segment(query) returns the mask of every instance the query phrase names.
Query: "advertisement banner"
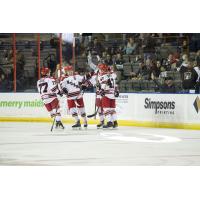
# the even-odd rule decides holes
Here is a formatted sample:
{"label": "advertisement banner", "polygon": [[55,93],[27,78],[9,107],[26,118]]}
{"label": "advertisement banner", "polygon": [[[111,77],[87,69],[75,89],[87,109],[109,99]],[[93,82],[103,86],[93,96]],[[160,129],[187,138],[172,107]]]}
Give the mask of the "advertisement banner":
{"label": "advertisement banner", "polygon": [[[119,97],[116,101],[117,107],[118,120],[129,120],[142,121],[161,122],[184,123],[200,123],[200,95],[192,94],[153,94],[145,93],[141,94],[133,93],[121,93]],[[0,117],[38,117],[42,118],[49,117],[49,114],[46,110],[42,102],[38,93],[0,93]],[[93,114],[95,110],[95,93],[85,93],[84,97],[86,112],[88,114]],[[70,117],[65,97],[59,98],[61,107],[61,111],[62,115],[66,118]]]}

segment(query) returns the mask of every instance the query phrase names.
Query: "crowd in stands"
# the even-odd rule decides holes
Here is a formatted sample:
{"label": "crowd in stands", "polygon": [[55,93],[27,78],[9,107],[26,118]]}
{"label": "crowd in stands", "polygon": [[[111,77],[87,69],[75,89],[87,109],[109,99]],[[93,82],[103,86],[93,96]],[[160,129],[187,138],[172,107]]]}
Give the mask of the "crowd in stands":
{"label": "crowd in stands", "polygon": [[[117,82],[119,85],[121,92],[145,92],[149,91],[154,92],[165,92],[169,93],[182,92],[194,92],[199,93],[200,61],[200,34],[157,34],[153,33],[149,34],[127,34],[117,34],[113,36],[113,34],[89,34],[85,36],[77,33],[75,45],[75,64],[73,62],[73,54],[72,41],[64,40],[62,45],[63,65],[74,65],[77,72],[82,73],[91,71],[87,61],[87,57],[90,52],[94,63],[98,64],[98,56],[108,65],[112,67],[117,74],[118,78]],[[6,92],[13,91],[13,67],[11,66],[10,71],[3,70],[3,65],[6,64],[13,64],[13,54],[12,50],[4,49],[3,52],[4,63],[0,63],[0,92],[8,91]],[[58,36],[52,35],[51,39],[48,41],[51,49],[55,49],[55,53],[49,52],[47,56],[42,60],[42,64],[40,64],[51,68],[52,76],[59,64],[60,59],[58,40]],[[17,76],[17,91],[23,91],[26,83],[24,67],[26,63],[26,57],[21,50],[17,50],[16,54]],[[34,60],[34,75],[37,79],[37,60]],[[33,47],[31,55],[37,57],[37,51]],[[26,41],[25,48],[30,48],[30,43]],[[44,42],[41,40],[41,52],[44,48]]]}
{"label": "crowd in stands", "polygon": [[[0,91],[4,92],[8,92],[13,91],[13,75],[14,71],[13,66],[13,51],[11,50],[4,50],[3,55],[4,62],[2,66],[1,68],[0,66]],[[16,51],[16,86],[18,89],[18,91],[23,91],[25,81],[24,76],[24,72],[25,58],[22,52],[20,51]],[[3,65],[9,65],[11,68],[8,70],[3,70]]]}
{"label": "crowd in stands", "polygon": [[[119,85],[122,83],[121,91],[129,91],[129,92],[155,90],[153,91],[168,92],[194,92],[199,93],[199,83],[200,51],[195,52],[196,57],[193,52],[193,56],[190,55],[189,39],[189,34],[182,35],[158,34],[127,34],[128,37],[122,42],[117,45],[115,40],[111,45],[105,41],[99,41],[97,37],[96,37],[85,46],[85,37],[82,41],[83,46],[78,52],[83,56],[87,55],[87,52],[91,52],[92,56],[98,55],[103,59],[105,63],[113,67],[118,75],[118,81]],[[146,80],[146,83],[150,82],[153,87],[148,87],[144,88],[142,85]],[[161,50],[167,48],[167,50],[164,55]],[[142,86],[137,88],[133,85],[138,85],[139,82]]]}

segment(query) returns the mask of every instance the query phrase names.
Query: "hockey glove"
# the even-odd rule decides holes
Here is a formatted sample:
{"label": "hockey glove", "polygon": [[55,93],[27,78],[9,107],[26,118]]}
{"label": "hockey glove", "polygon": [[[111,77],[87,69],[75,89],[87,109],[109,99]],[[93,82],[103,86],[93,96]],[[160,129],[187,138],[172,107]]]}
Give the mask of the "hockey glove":
{"label": "hockey glove", "polygon": [[102,88],[99,92],[102,97],[105,96],[105,92]]}
{"label": "hockey glove", "polygon": [[68,92],[66,88],[61,89],[63,90],[63,94],[68,95]]}
{"label": "hockey glove", "polygon": [[57,94],[62,97],[63,96],[63,92],[59,91]]}
{"label": "hockey glove", "polygon": [[87,86],[83,84],[81,86],[81,90],[86,90],[87,88]]}
{"label": "hockey glove", "polygon": [[86,76],[86,80],[92,79],[91,78],[91,74],[90,73],[86,73],[85,78]]}
{"label": "hockey glove", "polygon": [[115,91],[114,94],[115,97],[119,97],[119,91]]}
{"label": "hockey glove", "polygon": [[99,90],[101,90],[101,86],[99,82],[96,83],[96,88]]}

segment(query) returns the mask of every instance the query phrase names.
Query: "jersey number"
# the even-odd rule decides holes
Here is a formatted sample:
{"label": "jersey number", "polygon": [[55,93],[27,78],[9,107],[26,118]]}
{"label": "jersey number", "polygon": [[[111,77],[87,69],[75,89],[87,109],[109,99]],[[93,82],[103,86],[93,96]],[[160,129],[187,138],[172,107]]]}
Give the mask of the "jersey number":
{"label": "jersey number", "polygon": [[43,83],[39,84],[40,90],[40,95],[42,93],[46,93],[47,91],[48,83],[44,82],[46,83]]}
{"label": "jersey number", "polygon": [[114,88],[114,79],[112,78],[110,78],[108,82],[108,83],[110,87],[110,88]]}

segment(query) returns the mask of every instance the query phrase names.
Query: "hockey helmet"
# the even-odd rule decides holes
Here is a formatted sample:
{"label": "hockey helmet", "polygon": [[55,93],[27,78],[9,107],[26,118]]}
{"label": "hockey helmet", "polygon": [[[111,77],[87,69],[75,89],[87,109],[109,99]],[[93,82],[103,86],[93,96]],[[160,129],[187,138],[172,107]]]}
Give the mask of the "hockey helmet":
{"label": "hockey helmet", "polygon": [[63,68],[65,72],[72,71],[73,71],[73,67],[70,65],[64,67]]}
{"label": "hockey helmet", "polygon": [[104,64],[99,64],[98,67],[100,70],[105,72],[109,70],[109,69],[108,65]]}
{"label": "hockey helmet", "polygon": [[50,73],[50,69],[47,67],[42,67],[41,70],[41,74],[44,76],[49,74]]}

